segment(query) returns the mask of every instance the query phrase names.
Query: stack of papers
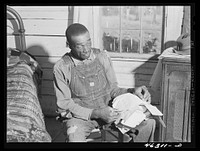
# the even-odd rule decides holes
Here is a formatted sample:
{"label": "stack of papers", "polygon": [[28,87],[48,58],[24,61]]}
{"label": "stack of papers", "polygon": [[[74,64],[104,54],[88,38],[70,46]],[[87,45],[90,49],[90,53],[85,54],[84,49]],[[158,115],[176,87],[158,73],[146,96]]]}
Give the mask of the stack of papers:
{"label": "stack of papers", "polygon": [[[143,109],[142,106],[145,106],[148,111],[154,116],[159,116],[159,117],[163,115],[156,107],[147,102],[142,101],[139,97],[135,95],[130,93],[126,93],[117,97],[113,100],[113,108],[117,109],[121,111],[121,115],[118,120],[115,121],[116,127],[123,133],[124,133],[131,129],[129,128],[134,128],[138,125],[143,121],[147,119]],[[163,119],[159,118],[159,121]],[[163,120],[162,123],[163,124],[164,124]],[[121,126],[118,126],[119,125]]]}

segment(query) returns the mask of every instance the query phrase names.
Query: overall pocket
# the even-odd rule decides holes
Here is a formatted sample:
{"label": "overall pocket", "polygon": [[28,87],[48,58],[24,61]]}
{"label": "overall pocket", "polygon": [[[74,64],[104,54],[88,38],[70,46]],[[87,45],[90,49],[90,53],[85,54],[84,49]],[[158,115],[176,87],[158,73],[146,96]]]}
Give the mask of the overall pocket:
{"label": "overall pocket", "polygon": [[71,89],[72,91],[76,96],[83,97],[92,96],[90,95],[95,94],[97,93],[105,90],[106,86],[107,80],[104,73],[103,69],[98,66],[97,67],[95,72],[92,72],[92,70],[84,75],[78,72],[75,72],[73,79],[72,85]]}
{"label": "overall pocket", "polygon": [[75,74],[72,81],[71,86],[71,91],[77,96],[81,96],[79,97],[83,96],[86,96],[87,95],[85,81],[86,78],[83,76],[81,76],[77,74]]}

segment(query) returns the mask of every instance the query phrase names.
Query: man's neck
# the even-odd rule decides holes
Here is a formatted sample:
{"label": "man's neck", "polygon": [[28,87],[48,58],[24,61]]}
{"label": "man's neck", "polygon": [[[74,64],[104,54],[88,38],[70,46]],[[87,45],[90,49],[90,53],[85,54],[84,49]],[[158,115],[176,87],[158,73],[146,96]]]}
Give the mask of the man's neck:
{"label": "man's neck", "polygon": [[79,57],[74,53],[73,52],[73,51],[70,52],[71,58],[72,56],[75,60],[76,59],[80,61],[81,61],[85,60]]}
{"label": "man's neck", "polygon": [[77,65],[80,63],[87,64],[94,60],[96,57],[93,53],[93,50],[91,50],[91,53],[89,58],[84,60],[81,60],[73,56],[73,55],[70,51],[70,55],[76,66]]}

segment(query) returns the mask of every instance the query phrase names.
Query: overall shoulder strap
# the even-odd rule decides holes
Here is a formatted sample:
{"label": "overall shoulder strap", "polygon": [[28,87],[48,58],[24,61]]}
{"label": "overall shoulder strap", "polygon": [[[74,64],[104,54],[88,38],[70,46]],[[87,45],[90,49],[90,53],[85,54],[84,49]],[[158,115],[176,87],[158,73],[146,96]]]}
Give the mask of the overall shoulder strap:
{"label": "overall shoulder strap", "polygon": [[69,54],[70,53],[66,53],[62,58],[67,65],[73,65],[73,62]]}

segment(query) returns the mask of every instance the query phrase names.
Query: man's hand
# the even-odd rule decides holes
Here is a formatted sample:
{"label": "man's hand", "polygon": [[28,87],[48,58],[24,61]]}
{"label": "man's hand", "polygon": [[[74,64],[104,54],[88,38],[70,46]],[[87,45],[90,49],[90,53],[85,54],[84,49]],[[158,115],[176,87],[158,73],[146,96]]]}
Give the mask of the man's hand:
{"label": "man's hand", "polygon": [[136,95],[144,101],[150,103],[151,103],[151,95],[148,90],[146,86],[142,86],[135,88],[135,95]]}
{"label": "man's hand", "polygon": [[141,109],[146,116],[146,118],[149,118],[151,115],[150,111],[143,105],[140,105]]}
{"label": "man's hand", "polygon": [[97,118],[95,119],[99,118],[103,120],[107,123],[109,123],[113,122],[119,118],[120,116],[120,111],[111,107],[108,107],[110,106],[104,108],[98,109],[94,109],[91,116],[91,120],[93,118]]}

